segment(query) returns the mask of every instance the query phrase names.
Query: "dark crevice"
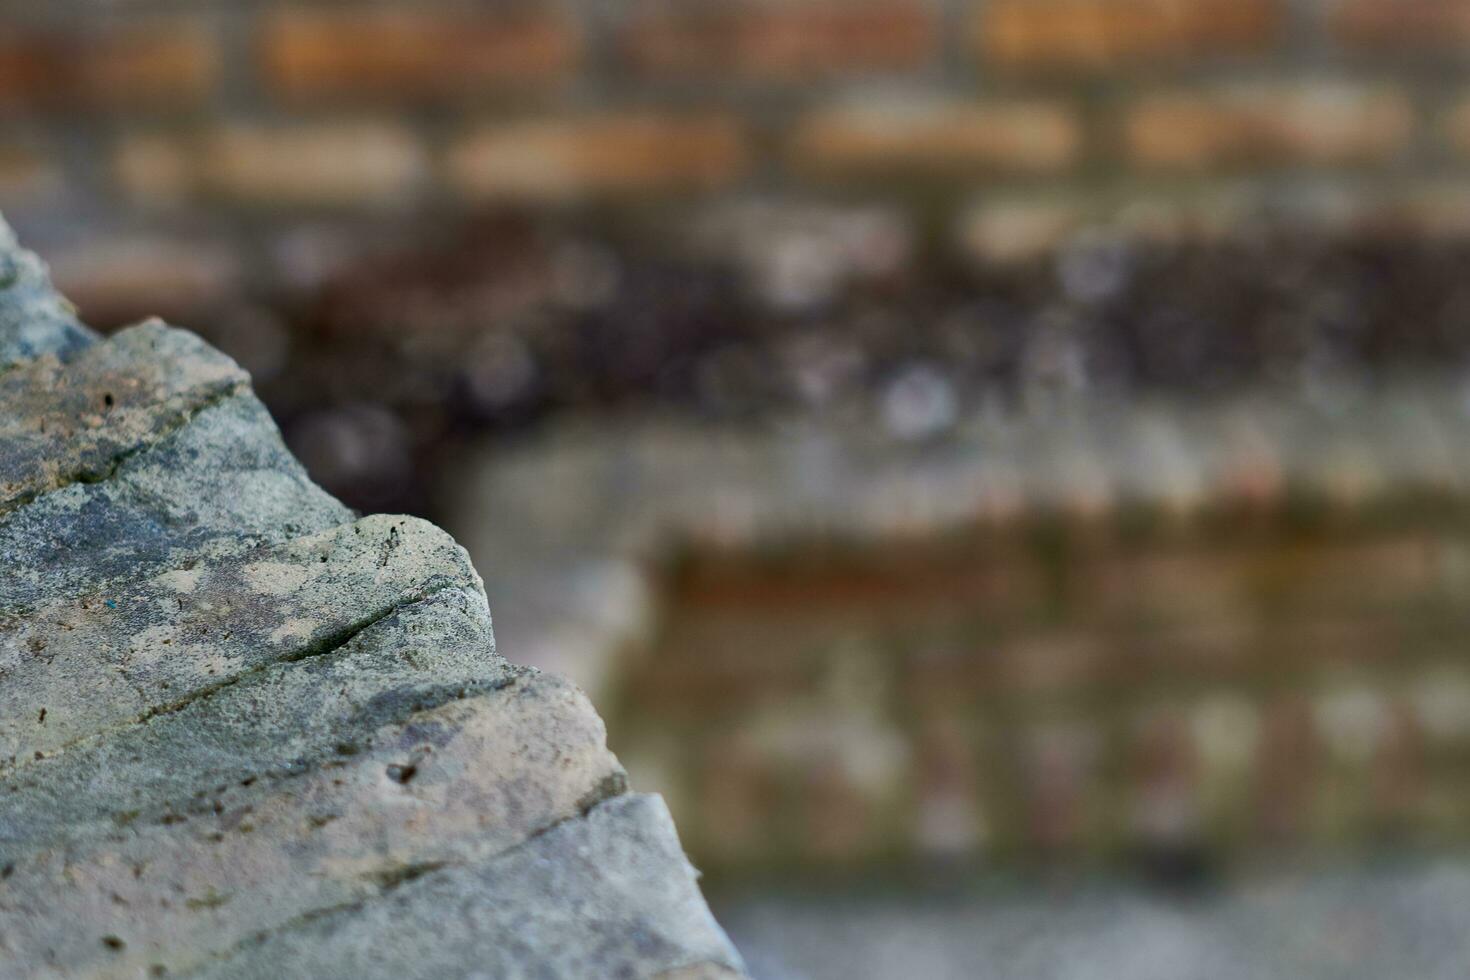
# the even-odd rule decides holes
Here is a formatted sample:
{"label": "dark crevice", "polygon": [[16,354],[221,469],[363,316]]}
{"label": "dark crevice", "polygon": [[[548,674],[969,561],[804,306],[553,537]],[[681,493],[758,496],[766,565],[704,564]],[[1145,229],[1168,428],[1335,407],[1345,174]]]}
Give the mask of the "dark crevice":
{"label": "dark crevice", "polygon": [[264,661],[228,678],[194,691],[175,701],[149,709],[122,727],[148,723],[160,716],[176,713],[199,701],[207,699],[221,691],[279,666],[329,655],[348,645],[361,634],[408,607],[426,601],[443,592],[465,587],[459,583],[449,584],[440,582],[414,591],[411,595],[400,598],[387,607],[354,622],[316,641],[273,660]]}
{"label": "dark crevice", "polygon": [[[250,809],[251,802],[281,791],[292,781],[346,764],[343,757],[384,747],[375,741],[361,744],[327,738],[305,755],[244,774],[203,773],[196,780],[207,785],[189,797],[187,788],[142,808],[110,813],[102,812],[82,822],[111,822],[119,829],[160,824],[167,825],[219,814],[226,808],[221,795],[233,787],[257,788],[227,804],[229,810]],[[385,725],[413,726],[415,714],[456,702],[474,699],[514,687],[525,675],[514,672],[509,675],[460,685],[437,685],[420,690],[415,697],[382,701],[380,707],[387,710],[375,711],[369,705],[346,723],[366,736]]]}
{"label": "dark crevice", "polygon": [[606,775],[577,801],[577,809],[584,818],[597,806],[609,800],[627,793],[629,789],[627,773],[620,769]]}
{"label": "dark crevice", "polygon": [[379,894],[385,894],[397,887],[446,866],[446,861],[429,861],[412,863],[400,866],[376,870],[363,875],[365,879],[371,881],[379,887]]}

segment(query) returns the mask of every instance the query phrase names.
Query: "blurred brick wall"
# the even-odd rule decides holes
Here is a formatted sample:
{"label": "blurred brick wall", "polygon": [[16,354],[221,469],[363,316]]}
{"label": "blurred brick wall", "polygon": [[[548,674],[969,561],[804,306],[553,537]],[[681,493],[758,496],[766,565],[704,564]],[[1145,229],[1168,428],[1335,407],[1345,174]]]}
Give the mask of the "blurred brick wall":
{"label": "blurred brick wall", "polygon": [[0,6],[0,207],[56,261],[63,285],[124,308],[133,296],[200,297],[247,280],[304,274],[291,235],[303,220],[333,227],[429,224],[485,206],[682,203],[711,194],[745,193],[897,200],[973,252],[1005,255],[1154,194],[1200,202],[1200,220],[1214,220],[1223,194],[1272,188],[1291,199],[1328,182],[1331,201],[1380,201],[1434,223],[1470,214],[1461,183],[1470,173],[1470,0],[819,0],[428,2],[121,2],[102,11],[65,1]]}
{"label": "blurred brick wall", "polygon": [[639,784],[666,794],[695,860],[711,872],[792,871],[929,860],[1134,858],[1165,871],[1294,848],[1365,850],[1377,845],[1460,846],[1470,809],[1466,767],[1470,745],[1470,668],[1459,653],[1466,551],[1462,520],[1410,528],[1333,525],[1329,535],[1269,518],[1219,534],[1140,535],[1093,523],[981,533],[973,540],[824,556],[820,551],[691,557],[675,579],[673,605],[656,646],[637,655],[607,707],[614,748]]}

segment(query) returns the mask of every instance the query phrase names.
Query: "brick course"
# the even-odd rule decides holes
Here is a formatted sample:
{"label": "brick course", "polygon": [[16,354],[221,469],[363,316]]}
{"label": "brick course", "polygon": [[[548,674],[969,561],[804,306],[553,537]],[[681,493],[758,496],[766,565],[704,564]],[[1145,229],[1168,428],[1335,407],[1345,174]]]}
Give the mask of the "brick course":
{"label": "brick course", "polygon": [[1411,50],[1422,47],[1436,49],[1462,44],[1470,38],[1470,3],[1465,0],[1328,0],[1330,29],[1335,38],[1348,47],[1367,50]]}
{"label": "brick course", "polygon": [[1140,167],[1199,169],[1265,164],[1356,165],[1386,162],[1407,149],[1414,123],[1412,103],[1400,90],[1360,85],[1315,83],[1299,85],[1264,85],[1147,96],[1131,109],[1125,122],[1127,151],[1131,162]]}
{"label": "brick course", "polygon": [[212,91],[218,71],[218,54],[213,36],[200,25],[188,21],[149,24],[94,33],[54,30],[17,31],[0,34],[0,109],[38,111],[159,109],[194,106],[204,101]]}
{"label": "brick course", "polygon": [[643,115],[604,116],[487,124],[456,141],[447,154],[447,173],[450,184],[469,200],[566,200],[592,195],[701,190],[728,184],[746,168],[747,149],[741,125],[734,118]]}
{"label": "brick course", "polygon": [[[1470,110],[1464,109],[1470,62],[1455,53],[1470,36],[1470,0],[640,0],[610,7],[581,0],[344,4],[318,0],[73,22],[43,11],[0,32],[0,112],[23,127],[0,170],[0,196],[11,211],[57,192],[102,224],[132,220],[129,209],[142,204],[160,222],[206,208],[269,218],[234,222],[254,250],[281,230],[267,226],[298,205],[368,213],[392,206],[399,222],[438,222],[448,210],[603,199],[655,205],[662,196],[768,193],[773,197],[859,193],[889,203],[947,217],[948,242],[981,262],[1021,260],[1098,224],[1157,237],[1220,233],[1261,204],[1291,200],[1308,218],[1462,233],[1470,224]],[[1335,204],[1313,210],[1301,180],[1340,185]],[[1345,500],[1361,475],[1343,470]],[[1101,503],[1082,494],[1074,503],[1082,512]]]}
{"label": "brick course", "polygon": [[395,203],[412,194],[429,172],[428,158],[410,129],[391,123],[343,123],[311,127],[230,126],[211,134],[202,145],[200,179],[207,190],[233,200],[270,205],[381,205]]}
{"label": "brick course", "polygon": [[992,172],[1055,172],[1077,160],[1083,138],[1078,120],[1065,106],[1049,101],[972,104],[954,102],[863,105],[818,111],[797,124],[789,151],[794,168],[803,173],[868,176],[893,174],[964,175]]}
{"label": "brick course", "polygon": [[1176,62],[1213,55],[1259,53],[1271,45],[1280,31],[1283,11],[1277,0],[986,0],[977,4],[975,27],[979,56],[985,64],[1002,70],[1125,70],[1140,63]]}
{"label": "brick course", "polygon": [[572,71],[581,48],[578,26],[558,13],[533,11],[471,15],[399,8],[376,10],[292,10],[272,16],[263,28],[261,44],[263,67],[275,91],[292,100],[335,98],[406,100],[474,95],[488,89],[514,89],[554,82]]}
{"label": "brick course", "polygon": [[408,203],[424,185],[431,169],[428,155],[412,129],[392,122],[343,120],[317,124],[237,124],[184,133],[144,133],[121,141],[112,158],[117,180],[135,200],[149,204],[176,203],[201,196],[251,207],[374,207]]}
{"label": "brick course", "polygon": [[624,54],[636,71],[655,76],[696,76],[715,79],[732,75],[745,80],[787,82],[843,74],[901,71],[920,67],[936,58],[939,27],[934,6],[923,0],[813,0],[809,2],[773,2],[769,0],[740,0],[720,5],[641,4],[625,29],[620,43]]}

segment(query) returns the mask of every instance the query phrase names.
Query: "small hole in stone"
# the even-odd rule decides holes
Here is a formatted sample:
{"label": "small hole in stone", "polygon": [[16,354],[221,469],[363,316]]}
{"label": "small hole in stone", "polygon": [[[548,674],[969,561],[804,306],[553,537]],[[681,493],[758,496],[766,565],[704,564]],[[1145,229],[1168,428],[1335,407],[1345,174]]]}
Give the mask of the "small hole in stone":
{"label": "small hole in stone", "polygon": [[413,779],[417,771],[417,766],[412,764],[404,765],[393,764],[388,766],[386,772],[389,778],[400,784],[407,784]]}
{"label": "small hole in stone", "polygon": [[120,951],[124,949],[126,945],[122,939],[114,935],[102,936],[101,942],[108,948],[115,951]]}
{"label": "small hole in stone", "polygon": [[104,403],[106,407],[111,408],[114,404],[114,396],[110,393],[106,393],[104,396]]}
{"label": "small hole in stone", "polygon": [[38,724],[44,724],[47,714],[47,708],[43,707],[39,710],[38,719]]}

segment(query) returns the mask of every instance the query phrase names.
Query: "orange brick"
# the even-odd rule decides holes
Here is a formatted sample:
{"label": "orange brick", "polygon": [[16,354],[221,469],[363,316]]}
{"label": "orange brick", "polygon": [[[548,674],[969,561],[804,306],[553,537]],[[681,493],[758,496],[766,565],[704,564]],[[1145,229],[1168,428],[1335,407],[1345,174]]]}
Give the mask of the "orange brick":
{"label": "orange brick", "polygon": [[303,205],[345,206],[360,205],[390,205],[407,199],[420,187],[429,170],[426,154],[410,130],[388,123],[336,123],[317,126],[233,126],[211,134],[202,142],[199,181],[208,191],[243,203],[286,206]]}
{"label": "orange brick", "polygon": [[911,69],[927,63],[936,51],[939,29],[933,7],[919,0],[810,0],[780,3],[769,0],[738,0],[727,4],[690,7],[645,3],[626,31],[622,45],[631,63],[643,72],[665,75],[735,75],[747,80],[789,81],[838,74]]}
{"label": "orange brick", "polygon": [[1338,40],[1350,46],[1365,48],[1441,47],[1462,44],[1470,39],[1470,0],[1338,0],[1333,4],[1330,20],[1331,31]]}
{"label": "orange brick", "polygon": [[473,94],[488,88],[521,88],[562,78],[574,67],[581,41],[575,24],[560,15],[545,13],[436,14],[407,10],[351,11],[291,11],[271,16],[263,31],[262,52],[266,74],[277,91],[289,97],[303,99],[355,96],[374,99],[416,99]]}
{"label": "orange brick", "polygon": [[899,103],[822,109],[800,122],[791,140],[790,155],[795,170],[810,174],[843,176],[938,175],[983,171],[1055,172],[1076,161],[1083,137],[1076,115],[1056,102],[1042,101],[979,104],[943,103]]}
{"label": "orange brick", "polygon": [[976,20],[979,51],[986,65],[1011,70],[1096,70],[1126,67],[1139,61],[1179,61],[1211,55],[1258,51],[1272,44],[1282,19],[1279,0],[982,0]]}
{"label": "orange brick", "polygon": [[591,195],[712,188],[732,181],[745,170],[747,154],[743,128],[733,119],[714,117],[685,118],[640,115],[528,121],[489,125],[464,137],[450,149],[446,166],[450,182],[471,199],[561,200]]}
{"label": "orange brick", "polygon": [[1143,166],[1187,169],[1226,165],[1314,164],[1346,164],[1384,162],[1403,150],[1411,136],[1414,112],[1408,99],[1397,90],[1341,84],[1315,84],[1290,86],[1258,86],[1201,93],[1163,95],[1146,98],[1133,109],[1126,120],[1126,141],[1132,160]]}
{"label": "orange brick", "polygon": [[217,71],[218,56],[213,37],[198,24],[179,22],[108,30],[100,33],[62,32],[0,33],[0,107],[24,110],[130,108],[154,108],[193,105],[203,101],[212,91]]}

